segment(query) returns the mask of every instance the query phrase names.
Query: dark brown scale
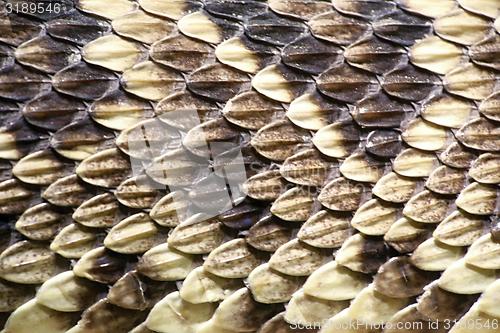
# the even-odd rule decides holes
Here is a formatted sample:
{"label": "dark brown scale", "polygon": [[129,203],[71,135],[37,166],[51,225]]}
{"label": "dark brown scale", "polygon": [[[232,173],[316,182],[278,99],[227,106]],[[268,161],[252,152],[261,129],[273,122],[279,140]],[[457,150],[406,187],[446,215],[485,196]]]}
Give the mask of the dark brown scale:
{"label": "dark brown scale", "polygon": [[383,240],[378,238],[372,237],[364,237],[364,241],[362,245],[362,254],[360,259],[362,260],[361,272],[366,273],[373,273],[377,271],[381,265],[382,265],[387,261],[390,256],[390,250]]}
{"label": "dark brown scale", "polygon": [[128,332],[145,319],[146,313],[135,310],[125,309],[112,304],[106,299],[102,299],[87,309],[82,315],[81,319],[78,323],[78,327],[81,327],[83,331],[104,333],[102,332]]}
{"label": "dark brown scale", "polygon": [[203,123],[190,130],[184,137],[182,143],[185,148],[195,155],[208,158],[213,158],[218,155],[226,152],[238,146],[242,141],[242,135],[223,118],[218,118]]}
{"label": "dark brown scale", "polygon": [[97,126],[93,121],[87,117],[82,119],[77,120],[62,128],[53,134],[50,141],[51,146],[56,149],[69,150],[73,149],[81,145],[88,145],[99,146],[105,144],[107,140],[111,140],[114,139],[114,133]]}
{"label": "dark brown scale", "polygon": [[142,311],[152,307],[165,296],[169,293],[175,291],[175,285],[170,283],[165,282],[155,281],[140,275],[135,271],[131,271],[126,274],[117,281],[108,291],[107,298],[110,303],[125,309],[136,310]]}
{"label": "dark brown scale", "polygon": [[[11,243],[12,235],[14,234],[14,230],[13,229],[9,223],[1,223],[0,226],[0,252],[3,252]],[[2,181],[4,180],[0,178],[1,182]],[[0,282],[1,283],[4,281]]]}
{"label": "dark brown scale", "polygon": [[382,88],[390,95],[403,99],[413,101],[419,101],[425,98],[437,87],[441,85],[441,81],[438,76],[417,68],[411,65],[408,65],[391,71],[384,76],[381,82]]}
{"label": "dark brown scale", "polygon": [[345,51],[344,55],[348,63],[352,65],[377,74],[383,74],[407,62],[408,58],[406,50],[389,42],[386,42],[377,37],[369,37],[350,45]]}
{"label": "dark brown scale", "polygon": [[332,0],[333,6],[340,12],[350,15],[358,16],[367,19],[373,19],[386,14],[390,13],[396,9],[396,4],[391,1],[381,0]]}
{"label": "dark brown scale", "polygon": [[42,26],[37,22],[12,14],[7,15],[5,14],[0,14],[0,41],[13,46],[17,46],[22,43],[39,35],[42,30]]}
{"label": "dark brown scale", "polygon": [[260,14],[249,19],[245,25],[245,32],[250,38],[279,46],[283,46],[290,43],[307,32],[307,27],[302,23],[278,16],[270,11],[268,13]]}
{"label": "dark brown scale", "polygon": [[476,295],[462,295],[450,292],[440,288],[437,284],[433,284],[422,296],[419,300],[417,307],[418,312],[432,320],[443,321],[452,321],[458,319],[469,310],[470,306],[477,300],[478,296]]}
{"label": "dark brown scale", "polygon": [[80,52],[78,48],[70,44],[58,41],[46,35],[35,38],[24,43],[17,48],[15,54],[16,60],[24,65],[28,66],[47,73],[54,73],[69,65],[74,64],[80,61]]}
{"label": "dark brown scale", "polygon": [[0,71],[0,97],[2,97],[18,101],[24,101],[30,99],[43,92],[49,91],[51,86],[50,79],[48,76],[40,74],[38,73],[16,64],[15,65]]}
{"label": "dark brown scale", "polygon": [[341,45],[348,45],[353,43],[361,38],[371,32],[371,27],[367,21],[342,15],[335,11],[323,14],[314,17],[307,22],[313,35],[318,38]]}
{"label": "dark brown scale", "polygon": [[86,105],[79,100],[65,96],[54,91],[49,92],[49,93],[38,96],[26,103],[22,109],[23,114],[26,120],[31,124],[50,131],[56,131],[68,124],[74,119],[79,118],[84,116],[86,111]]}
{"label": "dark brown scale", "polygon": [[450,144],[447,149],[438,155],[440,161],[445,164],[451,167],[463,169],[468,169],[473,161],[477,158],[471,151],[469,151],[463,146],[457,142],[453,142],[455,143]]}
{"label": "dark brown scale", "polygon": [[401,257],[392,258],[380,267],[374,279],[374,287],[376,291],[389,297],[398,298],[405,298],[415,296],[423,293],[425,286],[439,277],[439,273],[433,272],[429,272],[421,270],[412,265],[408,257],[403,256]]}
{"label": "dark brown scale", "polygon": [[406,46],[414,45],[415,41],[423,38],[432,32],[432,24],[428,21],[420,17],[408,14],[402,11],[398,10],[386,15],[385,15],[376,20],[372,25],[375,35],[381,38]]}
{"label": "dark brown scale", "polygon": [[399,132],[392,130],[376,130],[371,132],[370,132],[366,140],[365,148],[367,152],[380,157],[387,158],[394,157],[399,154],[403,147],[402,141]]}
{"label": "dark brown scale", "polygon": [[287,16],[295,19],[304,20],[308,20],[315,16],[323,13],[332,11],[333,9],[332,4],[326,1],[304,0],[270,0],[269,5],[270,9],[280,15]]}
{"label": "dark brown scale", "polygon": [[53,87],[60,92],[79,98],[88,100],[97,99],[104,96],[108,92],[117,88],[119,84],[119,80],[114,73],[99,67],[88,65],[83,62],[77,64],[66,68],[58,72],[53,76],[52,81]]}
{"label": "dark brown scale", "polygon": [[189,75],[186,81],[188,89],[194,93],[203,97],[206,97],[220,102],[224,102],[233,97],[239,92],[247,87],[248,87],[250,81],[248,75],[236,70],[231,67],[217,63],[212,65],[208,65],[200,68]]}
{"label": "dark brown scale", "polygon": [[[23,4],[28,4],[29,10],[22,11],[22,14],[42,21],[46,21],[57,17],[72,10],[74,6],[74,1],[70,0],[57,0],[57,2],[50,0],[9,0],[8,2],[12,4],[13,8],[22,8]],[[31,4],[37,5],[36,10],[31,10]],[[56,2],[60,6],[58,7],[53,6]]]}
{"label": "dark brown scale", "polygon": [[47,32],[52,36],[61,39],[69,41],[82,46],[102,36],[111,31],[111,25],[104,21],[90,16],[84,15],[78,10],[75,10],[48,22],[46,26]]}
{"label": "dark brown scale", "polygon": [[476,118],[463,125],[455,134],[456,138],[465,146],[474,149],[495,152],[500,151],[500,127],[496,124],[484,118]]}
{"label": "dark brown scale", "polygon": [[19,116],[19,107],[16,103],[9,101],[1,99],[0,100],[0,124],[7,124],[10,118],[11,120]]}
{"label": "dark brown scale", "polygon": [[427,224],[410,221],[415,227],[420,229],[419,231],[407,237],[402,237],[401,239],[391,240],[386,240],[387,244],[388,244],[398,252],[402,254],[412,253],[419,245],[432,236],[433,226]]}
{"label": "dark brown scale", "polygon": [[500,38],[499,34],[494,34],[494,35],[484,40],[469,47],[469,55],[472,61],[479,65],[493,68],[500,71]]}
{"label": "dark brown scale", "polygon": [[246,238],[247,243],[259,250],[269,252],[274,252],[282,245],[290,240],[292,233],[292,229],[288,227],[280,220],[276,216],[269,214],[263,217],[249,229]]}
{"label": "dark brown scale", "polygon": [[262,212],[262,206],[257,205],[250,202],[245,202],[237,206],[220,214],[218,218],[226,227],[233,229],[240,230],[244,230],[249,228],[256,224],[259,220]]}
{"label": "dark brown scale", "polygon": [[[31,299],[35,296],[35,286],[20,284],[15,283],[4,280],[0,280],[0,311],[7,313],[16,309],[23,304]],[[0,327],[3,327],[1,322]]]}
{"label": "dark brown scale", "polygon": [[121,278],[125,271],[125,267],[127,263],[125,258],[123,255],[113,252],[109,250],[105,249],[104,252],[95,257],[89,258],[91,261],[87,263],[89,267],[86,272],[88,274],[92,276],[92,280],[100,283],[107,284],[111,284],[116,282]]}
{"label": "dark brown scale", "polygon": [[343,51],[340,47],[334,45],[320,40],[310,35],[306,35],[287,45],[282,52],[282,59],[284,63],[290,66],[307,72],[313,74],[319,74],[333,65],[342,61],[343,59],[342,55]]}
{"label": "dark brown scale", "polygon": [[210,119],[214,119],[220,116],[220,111],[217,105],[211,101],[203,99],[188,91],[183,91],[181,92],[177,92],[167,97],[159,102],[154,109],[155,113],[160,120],[170,126],[186,131],[190,130],[193,127]]}
{"label": "dark brown scale", "polygon": [[204,9],[211,14],[222,17],[230,19],[240,20],[245,20],[249,18],[257,15],[267,10],[267,6],[265,2],[256,1],[248,0],[213,0],[205,2]]}
{"label": "dark brown scale", "polygon": [[364,71],[356,68],[344,63],[335,66],[320,74],[316,81],[318,89],[323,93],[332,98],[351,103],[353,103],[360,100],[369,93],[377,90],[379,86],[378,82],[375,76]]}
{"label": "dark brown scale", "polygon": [[214,59],[213,48],[207,43],[179,34],[177,35],[171,36],[154,43],[151,47],[150,52],[150,56],[154,61],[181,71],[192,71],[200,67],[204,64]]}
{"label": "dark brown scale", "polygon": [[0,44],[0,70],[9,67],[14,64],[14,52],[9,46]]}
{"label": "dark brown scale", "polygon": [[12,178],[12,165],[10,161],[2,159],[0,159],[0,182],[2,182],[11,178]]}
{"label": "dark brown scale", "polygon": [[367,127],[384,127],[395,128],[400,127],[403,121],[414,116],[415,111],[411,104],[399,101],[391,98],[382,91],[381,91],[373,95],[369,95],[355,104],[352,114],[353,118],[360,126]]}

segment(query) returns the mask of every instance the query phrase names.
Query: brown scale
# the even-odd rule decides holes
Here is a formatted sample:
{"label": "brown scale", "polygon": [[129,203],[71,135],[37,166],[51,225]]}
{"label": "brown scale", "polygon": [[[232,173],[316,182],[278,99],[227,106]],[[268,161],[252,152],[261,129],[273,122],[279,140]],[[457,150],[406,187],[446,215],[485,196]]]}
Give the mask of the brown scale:
{"label": "brown scale", "polygon": [[380,17],[372,23],[374,34],[381,38],[406,46],[414,44],[417,40],[421,39],[426,35],[431,33],[432,29],[432,24],[428,21],[422,18],[405,13],[404,11],[396,10],[396,11]]}
{"label": "brown scale", "polygon": [[42,192],[41,197],[53,205],[65,207],[76,207],[83,203],[86,200],[92,197],[94,190],[89,188],[76,174],[73,174],[59,179],[50,185]]}
{"label": "brown scale", "polygon": [[374,273],[387,261],[391,254],[391,250],[383,240],[377,237],[367,236],[360,233],[350,237],[342,246],[336,254],[335,260],[336,258],[337,263],[357,272],[368,273]]}
{"label": "brown scale", "polygon": [[100,333],[106,333],[110,329],[116,332],[126,332],[130,330],[145,319],[146,313],[135,310],[125,309],[112,304],[106,299],[102,299],[85,310],[81,318],[76,325],[77,331]]}
{"label": "brown scale", "polygon": [[29,184],[40,185],[48,185],[60,178],[68,175],[72,173],[75,165],[71,162],[61,158],[51,149],[41,149],[24,157],[18,161],[12,170],[13,174],[22,181]]}
{"label": "brown scale", "polygon": [[484,40],[469,47],[469,54],[472,61],[480,65],[493,68],[493,69],[500,70],[500,62],[498,59],[500,55],[500,35],[496,34]]}
{"label": "brown scale", "polygon": [[62,212],[58,211],[55,207],[47,203],[40,203],[29,208],[16,220],[15,229],[28,238],[34,240],[42,241],[51,240],[60,230],[62,226],[68,222],[67,216],[65,216]]}
{"label": "brown scale", "polygon": [[494,123],[483,118],[475,118],[470,121],[461,128],[454,134],[461,143],[470,148],[479,150],[495,152],[500,150],[500,128]]}
{"label": "brown scale", "polygon": [[228,66],[220,64],[214,64],[201,67],[189,75],[186,80],[187,86],[192,92],[198,95],[212,99],[219,102],[225,102],[247,87],[249,82],[248,76]]}
{"label": "brown scale", "polygon": [[265,97],[254,91],[249,91],[238,94],[227,102],[222,112],[225,119],[234,124],[246,129],[257,130],[268,124],[277,118],[284,118],[284,109],[281,104]]}
{"label": "brown scale", "polygon": [[384,158],[395,157],[401,151],[403,147],[402,142],[400,135],[397,131],[391,130],[376,130],[369,133],[366,140],[365,149],[368,152],[376,156]]}
{"label": "brown scale", "polygon": [[170,126],[177,128],[184,131],[188,131],[195,126],[210,119],[215,119],[220,113],[219,109],[215,102],[203,99],[188,91],[183,91],[179,92],[175,92],[158,102],[153,110],[158,117],[158,119]]}
{"label": "brown scale", "polygon": [[24,118],[31,124],[49,131],[56,131],[67,125],[76,119],[84,116],[87,108],[85,104],[81,101],[58,93],[52,90],[51,92],[38,96],[24,104],[22,111]]}
{"label": "brown scale", "polygon": [[105,21],[96,19],[96,18],[82,14],[80,11],[76,10],[65,14],[47,22],[46,25],[48,34],[54,37],[72,42],[78,45],[82,46],[110,32],[112,27]]}
{"label": "brown scale", "polygon": [[350,15],[356,16],[367,19],[373,19],[391,12],[396,9],[396,4],[382,0],[333,0],[332,2],[334,7],[340,12]]}
{"label": "brown scale", "polygon": [[54,73],[70,65],[78,63],[80,60],[80,52],[78,48],[68,43],[60,42],[46,35],[44,35],[30,40],[18,46],[15,52],[16,60],[22,64],[36,69],[46,73]]}
{"label": "brown scale", "polygon": [[82,160],[90,156],[108,145],[112,139],[114,141],[114,133],[108,130],[102,128],[95,124],[88,116],[77,120],[61,128],[53,134],[50,140],[50,144],[53,149],[66,158],[77,160]]}
{"label": "brown scale", "polygon": [[330,3],[326,3],[322,1],[306,0],[269,0],[269,8],[278,14],[301,20],[308,20],[317,15],[327,12],[331,11],[333,8]]}
{"label": "brown scale", "polygon": [[222,0],[216,1],[212,0],[206,2],[204,6],[205,10],[214,15],[230,19],[234,19],[242,21],[257,15],[267,10],[267,4],[264,2],[248,0]]}
{"label": "brown scale", "polygon": [[439,78],[435,75],[418,69],[411,65],[407,65],[403,67],[393,70],[385,74],[381,82],[382,88],[389,94],[395,97],[411,101],[419,101],[427,97],[441,82]]}
{"label": "brown scale", "polygon": [[256,150],[262,156],[271,160],[282,161],[293,155],[297,144],[305,143],[308,140],[309,136],[307,132],[294,126],[288,120],[278,120],[263,127],[254,135],[251,141],[251,144]]}
{"label": "brown scale", "polygon": [[350,103],[353,103],[362,99],[369,93],[377,90],[379,86],[378,82],[375,76],[369,73],[344,63],[332,67],[326,71],[320,74],[316,81],[317,87],[321,92],[330,97],[336,99]]}
{"label": "brown scale", "polygon": [[81,162],[75,170],[78,176],[85,182],[92,185],[108,188],[112,188],[116,187],[126,178],[130,175],[131,170],[130,159],[116,148],[110,148],[91,155]]}
{"label": "brown scale", "polygon": [[208,62],[214,61],[213,48],[208,44],[185,36],[181,34],[176,34],[176,35],[166,37],[152,44],[151,48],[149,52],[151,59],[156,62],[169,66],[181,71],[189,72],[195,70]]}
{"label": "brown scale", "polygon": [[84,226],[95,228],[102,228],[111,227],[118,222],[120,212],[118,202],[113,194],[105,193],[93,197],[85,201],[76,208],[72,215],[73,219]]}
{"label": "brown scale", "polygon": [[358,67],[376,74],[382,74],[394,69],[402,64],[407,63],[408,59],[406,50],[401,47],[385,41],[377,37],[371,37],[365,38],[350,45],[345,50],[344,55],[347,62],[353,66]]}
{"label": "brown scale", "polygon": [[121,90],[116,90],[93,102],[89,107],[87,111],[91,118],[97,123],[111,129],[124,130],[138,123],[142,120],[153,117],[154,113],[153,108],[149,102],[135,97],[127,93],[120,89]]}
{"label": "brown scale", "polygon": [[165,126],[158,118],[153,118],[151,119],[145,120],[133,125],[122,131],[115,141],[116,146],[127,155],[133,158],[145,160],[150,160],[161,155],[161,154],[167,147],[172,149],[175,148],[180,147],[181,139],[180,133],[176,130]]}
{"label": "brown scale", "polygon": [[48,92],[50,89],[50,78],[47,76],[21,66],[16,64],[15,65],[0,71],[0,97],[6,98],[18,101],[23,101],[28,100],[43,92]]}
{"label": "brown scale", "polygon": [[338,212],[326,210],[322,210],[312,216],[302,225],[296,237],[301,241],[309,245],[320,248],[337,248],[341,246],[345,240],[351,236],[353,231],[350,225],[350,215]]}
{"label": "brown scale", "polygon": [[422,243],[432,235],[433,227],[432,225],[415,222],[409,219],[404,218],[395,222],[388,232],[384,235],[384,239],[387,243],[390,246],[400,253],[403,254],[412,252]]}
{"label": "brown scale", "polygon": [[318,38],[341,45],[348,45],[353,43],[362,37],[368,35],[372,30],[371,26],[366,21],[343,15],[335,11],[325,13],[311,18],[308,22],[309,27],[313,35]]}
{"label": "brown scale", "polygon": [[259,250],[267,252],[274,252],[282,245],[290,240],[292,233],[292,229],[288,227],[273,215],[269,214],[263,217],[249,229],[245,237],[248,244]]}
{"label": "brown scale", "polygon": [[32,200],[36,200],[36,190],[26,185],[14,178],[3,181],[0,184],[0,212],[2,215],[7,214],[19,214],[23,213],[26,209],[30,207],[30,203]]}
{"label": "brown scale", "polygon": [[442,289],[436,284],[431,284],[418,301],[417,306],[417,310],[419,313],[432,320],[442,321],[459,319],[470,307],[477,299],[477,295],[462,295],[449,292]]}
{"label": "brown scale", "polygon": [[283,48],[282,55],[282,61],[287,65],[312,74],[319,74],[326,70],[334,64],[342,61],[343,59],[342,54],[343,52],[341,48],[335,45],[320,40],[310,35],[306,35],[290,43]]}
{"label": "brown scale", "polygon": [[154,184],[149,184],[149,180],[144,174],[124,180],[116,189],[114,195],[121,204],[131,208],[144,209],[151,208],[155,202],[159,199],[160,193],[154,186]]}
{"label": "brown scale", "polygon": [[260,219],[262,214],[263,207],[252,202],[248,200],[241,204],[220,214],[218,218],[225,226],[231,229],[239,230],[239,231],[248,229],[255,225]]}
{"label": "brown scale", "polygon": [[319,186],[323,185],[329,171],[333,165],[324,159],[322,157],[316,149],[305,149],[287,158],[283,163],[280,169],[281,175],[288,181],[299,185],[310,186]]}
{"label": "brown scale", "polygon": [[404,298],[418,295],[424,292],[424,287],[429,283],[433,281],[438,277],[437,273],[424,271],[417,268],[412,265],[408,257],[397,257],[392,258],[380,267],[374,279],[374,286],[375,290],[387,296],[397,298]]}
{"label": "brown scale", "polygon": [[12,66],[14,63],[14,53],[12,49],[8,46],[4,45],[0,45],[0,70]]}
{"label": "brown scale", "polygon": [[125,309],[136,310],[143,311],[152,307],[165,296],[169,293],[175,290],[173,284],[169,284],[168,282],[161,282],[152,280],[137,273],[137,271],[130,271],[118,280],[109,290],[107,295],[107,299],[110,303]]}
{"label": "brown scale", "polygon": [[197,214],[186,220],[175,228],[169,236],[168,241],[168,246],[188,254],[204,254],[209,253],[216,248],[222,243],[224,235],[222,228],[222,223],[215,217],[203,220],[207,217],[201,214]]}
{"label": "brown scale", "polygon": [[87,228],[81,225],[73,223],[68,225],[61,229],[54,239],[52,241],[50,245],[50,249],[61,256],[70,259],[78,259],[85,255],[88,252],[101,245],[103,236],[102,232]]}
{"label": "brown scale", "polygon": [[37,36],[42,30],[42,26],[38,22],[32,21],[26,18],[12,14],[7,15],[3,13],[0,17],[0,41],[13,46],[17,46],[24,42],[33,38]]}
{"label": "brown scale", "polygon": [[401,126],[402,122],[414,116],[415,111],[411,104],[400,101],[392,98],[382,91],[379,91],[377,94],[369,95],[356,103],[352,112],[353,119],[361,126],[366,127],[382,127],[397,128]]}
{"label": "brown scale", "polygon": [[127,262],[123,256],[113,252],[103,247],[99,247],[88,252],[80,258],[73,268],[74,275],[81,277],[103,284],[112,284],[119,280],[124,273]]}
{"label": "brown scale", "polygon": [[305,25],[299,22],[278,16],[270,11],[253,17],[247,20],[245,24],[245,33],[251,38],[255,40],[264,42],[279,46],[283,46],[293,41],[306,33],[307,29]]}
{"label": "brown scale", "polygon": [[108,92],[117,88],[118,86],[118,79],[114,73],[99,67],[88,65],[83,62],[77,64],[66,68],[56,73],[52,79],[52,84],[54,89],[62,93],[82,99],[88,100],[97,99],[104,96]]}

